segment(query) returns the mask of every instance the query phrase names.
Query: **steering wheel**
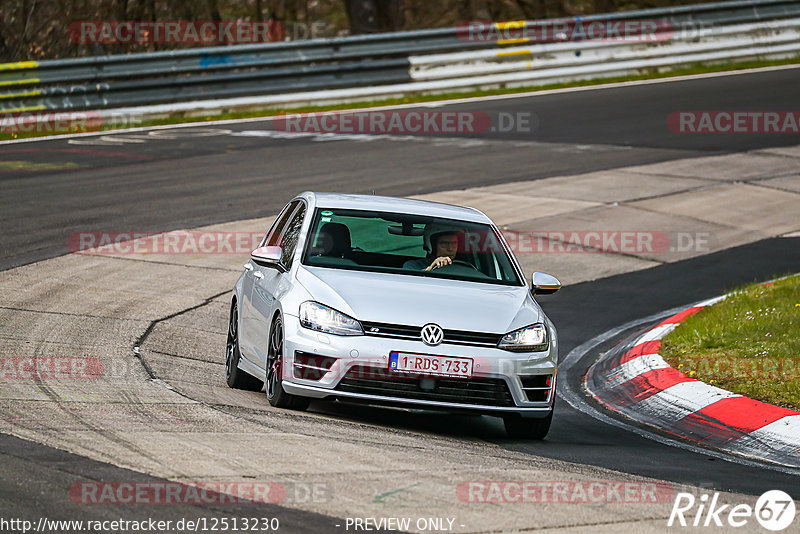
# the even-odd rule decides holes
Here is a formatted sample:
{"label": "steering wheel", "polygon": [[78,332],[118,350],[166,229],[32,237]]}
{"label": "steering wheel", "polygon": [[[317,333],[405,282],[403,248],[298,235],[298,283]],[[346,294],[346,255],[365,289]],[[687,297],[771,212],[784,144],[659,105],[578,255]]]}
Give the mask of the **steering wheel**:
{"label": "steering wheel", "polygon": [[452,260],[452,263],[438,268],[438,269],[435,270],[440,270],[452,265],[461,265],[469,267],[479,272],[481,272],[476,266],[466,261],[460,260]]}

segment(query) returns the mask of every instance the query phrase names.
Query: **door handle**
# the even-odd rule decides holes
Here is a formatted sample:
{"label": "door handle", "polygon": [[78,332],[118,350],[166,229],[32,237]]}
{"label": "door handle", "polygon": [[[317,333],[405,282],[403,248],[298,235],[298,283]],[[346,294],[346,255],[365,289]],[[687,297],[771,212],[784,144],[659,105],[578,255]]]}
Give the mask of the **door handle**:
{"label": "door handle", "polygon": [[248,262],[243,265],[244,269],[249,272],[252,271],[253,271],[254,268],[252,264]]}
{"label": "door handle", "polygon": [[264,278],[263,272],[257,271],[253,273],[253,275],[255,278],[260,280]]}

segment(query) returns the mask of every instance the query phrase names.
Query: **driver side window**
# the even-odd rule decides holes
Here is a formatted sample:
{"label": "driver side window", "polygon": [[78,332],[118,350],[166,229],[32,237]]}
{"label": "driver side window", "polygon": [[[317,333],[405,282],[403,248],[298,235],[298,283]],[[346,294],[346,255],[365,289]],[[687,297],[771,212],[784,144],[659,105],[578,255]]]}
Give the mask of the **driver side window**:
{"label": "driver side window", "polygon": [[301,201],[295,200],[289,204],[284,208],[270,228],[262,241],[261,246],[283,246],[283,236],[287,223]]}
{"label": "driver side window", "polygon": [[283,247],[282,262],[287,269],[291,266],[292,261],[297,244],[306,211],[305,205],[301,202],[285,228],[283,235]]}

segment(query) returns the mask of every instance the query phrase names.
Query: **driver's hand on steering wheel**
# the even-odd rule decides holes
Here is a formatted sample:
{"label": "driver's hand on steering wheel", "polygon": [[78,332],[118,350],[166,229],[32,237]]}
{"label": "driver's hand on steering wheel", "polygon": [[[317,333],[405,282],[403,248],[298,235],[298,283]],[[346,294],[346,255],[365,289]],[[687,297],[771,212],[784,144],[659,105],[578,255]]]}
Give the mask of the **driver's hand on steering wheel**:
{"label": "driver's hand on steering wheel", "polygon": [[446,266],[452,264],[452,259],[448,256],[442,256],[435,259],[431,264],[431,265],[426,268],[425,271],[430,271],[434,269]]}

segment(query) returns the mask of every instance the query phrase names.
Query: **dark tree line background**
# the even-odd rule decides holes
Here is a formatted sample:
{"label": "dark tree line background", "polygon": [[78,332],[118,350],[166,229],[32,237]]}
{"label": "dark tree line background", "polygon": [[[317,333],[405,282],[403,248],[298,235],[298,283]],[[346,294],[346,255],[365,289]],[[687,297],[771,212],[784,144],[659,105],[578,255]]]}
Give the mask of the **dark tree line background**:
{"label": "dark tree line background", "polygon": [[541,19],[681,4],[698,3],[703,0],[361,0],[0,0],[0,62],[49,59],[119,53],[143,52],[190,46],[162,43],[113,44],[83,44],[71,42],[67,29],[72,22],[113,20],[126,21],[269,21],[281,23],[286,29],[286,39],[297,39],[454,26],[464,20],[496,20]]}

